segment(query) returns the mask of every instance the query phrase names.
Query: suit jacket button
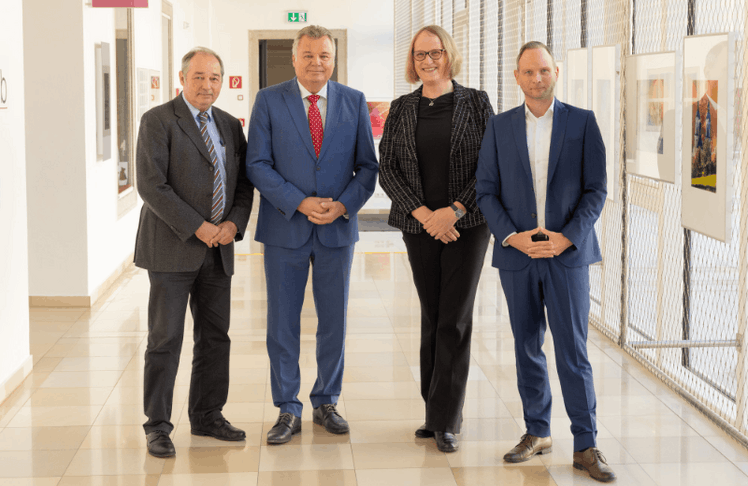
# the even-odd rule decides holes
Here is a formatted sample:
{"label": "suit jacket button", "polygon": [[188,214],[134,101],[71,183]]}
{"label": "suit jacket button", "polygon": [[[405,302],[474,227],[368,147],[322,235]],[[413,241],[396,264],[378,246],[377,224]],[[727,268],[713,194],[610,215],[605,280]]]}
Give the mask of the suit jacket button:
{"label": "suit jacket button", "polygon": [[534,219],[536,218],[536,214],[535,213],[531,213],[531,217]]}
{"label": "suit jacket button", "polygon": [[318,166],[317,168],[316,166],[316,170],[319,171],[322,169]]}
{"label": "suit jacket button", "polygon": [[311,194],[311,196],[315,197],[317,196],[317,192],[315,191],[314,190]]}

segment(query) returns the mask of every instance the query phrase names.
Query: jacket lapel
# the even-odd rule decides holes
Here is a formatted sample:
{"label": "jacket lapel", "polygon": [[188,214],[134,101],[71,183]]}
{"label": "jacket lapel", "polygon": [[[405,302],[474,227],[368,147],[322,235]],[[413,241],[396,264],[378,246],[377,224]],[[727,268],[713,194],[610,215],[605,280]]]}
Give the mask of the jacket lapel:
{"label": "jacket lapel", "polygon": [[512,126],[517,150],[520,158],[520,162],[524,169],[531,185],[534,186],[530,164],[527,143],[527,138],[525,114],[525,103],[514,109],[514,113],[511,115],[512,121]]}
{"label": "jacket lapel", "polygon": [[404,134],[403,138],[407,149],[413,161],[416,171],[418,171],[417,154],[415,143],[415,134],[417,122],[419,101],[421,97],[423,87],[421,86],[403,100],[402,117],[405,123],[403,124]]}
{"label": "jacket lapel", "polygon": [[317,158],[313,147],[309,125],[301,95],[296,78],[294,78],[288,82],[288,86],[284,94],[284,99],[292,119],[299,133],[300,138],[312,157],[316,160]]}
{"label": "jacket lapel", "polygon": [[547,182],[549,186],[552,179],[560,157],[561,150],[563,146],[568,115],[568,111],[562,103],[554,99],[554,111],[552,132],[550,149],[549,154],[549,161]]}
{"label": "jacket lapel", "polygon": [[[333,144],[332,140],[336,133],[335,127],[337,127],[340,118],[341,104],[340,95],[334,82],[328,81],[327,86],[327,95],[326,118],[324,126],[323,140],[318,160],[322,160],[327,150]],[[310,142],[311,140],[311,133],[310,135]]]}
{"label": "jacket lapel", "polygon": [[453,81],[454,87],[454,101],[452,125],[450,144],[450,161],[455,160],[455,153],[465,132],[469,122],[469,114],[470,110],[466,109],[468,101],[464,87]]}
{"label": "jacket lapel", "polygon": [[178,96],[174,101],[175,114],[178,118],[177,122],[180,127],[189,137],[208,164],[212,164],[205,141],[203,139],[199,129],[197,123],[182,97],[183,96]]}

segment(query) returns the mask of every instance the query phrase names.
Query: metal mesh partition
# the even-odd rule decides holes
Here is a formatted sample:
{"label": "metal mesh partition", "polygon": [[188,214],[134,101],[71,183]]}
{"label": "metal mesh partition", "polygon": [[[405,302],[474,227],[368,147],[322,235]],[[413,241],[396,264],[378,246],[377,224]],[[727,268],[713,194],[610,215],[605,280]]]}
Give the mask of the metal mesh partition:
{"label": "metal mesh partition", "polygon": [[[748,16],[746,0],[445,0],[440,1],[396,0],[395,46],[398,58],[410,39],[408,30],[420,28],[416,15],[404,21],[404,15],[423,10],[427,6],[436,12],[431,17],[455,35],[467,60],[466,84],[486,90],[497,112],[520,104],[523,97],[514,80],[515,58],[521,44],[532,39],[547,43],[558,60],[565,61],[568,49],[618,45],[621,53],[618,127],[607,150],[618,149],[617,169],[607,175],[617,180],[617,193],[607,200],[603,213],[595,228],[603,250],[603,262],[591,267],[591,323],[743,443],[748,445],[748,362],[746,358],[748,309],[748,189],[744,176],[748,171],[748,155],[743,150],[748,134],[745,117],[748,102],[741,93],[746,77],[745,55],[748,45],[744,33]],[[626,77],[626,58],[631,55],[673,51],[682,59],[685,36],[734,32],[734,58],[729,75],[734,81],[734,118],[728,121],[733,150],[726,157],[727,171],[723,173],[734,197],[727,204],[730,227],[725,243],[682,227],[681,222],[684,195],[679,174],[673,184],[628,172],[626,150],[636,150],[627,144],[626,123],[626,85],[637,81]],[[681,172],[683,116],[674,119],[677,175]],[[396,65],[396,95],[413,88],[401,81],[403,70]],[[678,84],[677,103],[683,99],[683,91]],[[722,106],[726,104],[727,93],[720,91]]]}

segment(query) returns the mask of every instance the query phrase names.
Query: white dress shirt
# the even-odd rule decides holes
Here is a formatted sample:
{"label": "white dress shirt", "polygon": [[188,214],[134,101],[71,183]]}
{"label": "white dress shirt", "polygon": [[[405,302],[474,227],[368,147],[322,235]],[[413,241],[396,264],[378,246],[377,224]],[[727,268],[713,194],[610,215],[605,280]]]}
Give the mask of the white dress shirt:
{"label": "white dress shirt", "polygon": [[[536,203],[537,226],[545,229],[545,210],[547,190],[547,180],[551,139],[553,124],[553,112],[555,101],[555,97],[549,108],[543,116],[535,117],[525,103],[526,137]],[[503,240],[502,246],[507,247],[507,239],[517,233],[512,233]]]}
{"label": "white dress shirt", "polygon": [[[320,96],[320,98],[317,102],[317,106],[319,109],[322,123],[323,131],[325,127],[326,119],[327,91],[328,83],[325,84],[316,94]],[[308,120],[309,109],[312,103],[307,98],[308,96],[313,94],[304,87],[297,79],[297,82],[300,90],[306,113]]]}

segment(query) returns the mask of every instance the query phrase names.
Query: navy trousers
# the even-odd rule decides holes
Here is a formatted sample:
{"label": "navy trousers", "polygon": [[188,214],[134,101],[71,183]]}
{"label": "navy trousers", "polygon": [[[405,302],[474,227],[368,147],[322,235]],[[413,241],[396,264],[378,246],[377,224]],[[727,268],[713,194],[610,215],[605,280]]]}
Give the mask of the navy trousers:
{"label": "navy trousers", "polygon": [[571,430],[574,436],[574,451],[580,451],[594,446],[597,433],[596,420],[596,398],[594,388],[592,370],[587,354],[588,317],[590,308],[589,291],[589,266],[567,267],[552,258],[534,260],[524,269],[517,271],[499,270],[501,282],[506,297],[515,344],[518,389],[522,400],[527,433],[541,437],[550,436],[551,395],[545,354],[542,349],[546,327],[546,308],[547,321],[553,336],[557,369],[567,413],[571,421]]}
{"label": "navy trousers", "polygon": [[264,259],[268,300],[267,329],[267,346],[271,367],[271,388],[274,405],[280,408],[280,413],[291,413],[300,418],[303,407],[297,396],[300,389],[300,317],[310,265],[312,269],[313,294],[318,320],[316,339],[317,378],[310,395],[312,406],[316,408],[323,404],[336,403],[341,392],[344,367],[344,348],[346,328],[346,318],[350,276],[354,245],[335,248],[327,248],[319,241],[315,228],[310,238],[302,247],[295,249],[266,245]]}

